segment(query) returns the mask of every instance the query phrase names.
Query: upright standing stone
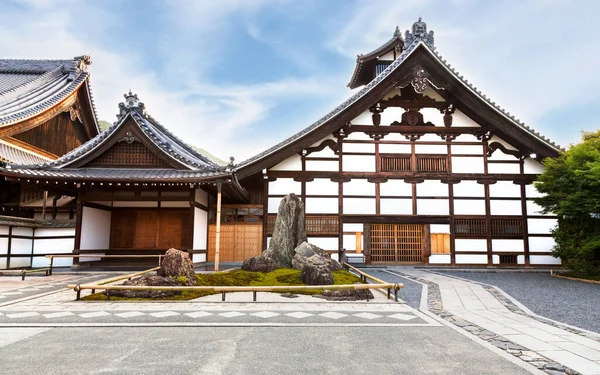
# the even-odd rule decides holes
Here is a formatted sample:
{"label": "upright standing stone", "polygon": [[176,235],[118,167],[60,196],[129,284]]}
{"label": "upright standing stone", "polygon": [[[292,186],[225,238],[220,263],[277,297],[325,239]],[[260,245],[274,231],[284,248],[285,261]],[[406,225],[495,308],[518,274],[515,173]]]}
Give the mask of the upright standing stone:
{"label": "upright standing stone", "polygon": [[160,269],[156,272],[159,276],[168,277],[175,277],[185,276],[186,280],[185,285],[192,286],[197,285],[197,281],[192,260],[187,252],[185,252],[172,248],[167,251],[162,260]]}

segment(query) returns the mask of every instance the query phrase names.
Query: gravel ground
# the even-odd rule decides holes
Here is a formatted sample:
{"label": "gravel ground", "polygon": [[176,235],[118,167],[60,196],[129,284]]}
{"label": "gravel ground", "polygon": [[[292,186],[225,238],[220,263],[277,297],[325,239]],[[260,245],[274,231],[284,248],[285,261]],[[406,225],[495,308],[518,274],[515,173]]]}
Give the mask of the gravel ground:
{"label": "gravel ground", "polygon": [[557,278],[545,273],[507,272],[468,272],[442,271],[444,273],[497,286],[537,314],[554,320],[600,333],[600,285]]}
{"label": "gravel ground", "polygon": [[375,277],[387,282],[396,283],[404,283],[404,288],[400,289],[399,294],[399,298],[403,300],[411,307],[418,309],[420,305],[422,286],[414,281],[387,273],[380,269],[372,268],[363,269],[363,271]]}

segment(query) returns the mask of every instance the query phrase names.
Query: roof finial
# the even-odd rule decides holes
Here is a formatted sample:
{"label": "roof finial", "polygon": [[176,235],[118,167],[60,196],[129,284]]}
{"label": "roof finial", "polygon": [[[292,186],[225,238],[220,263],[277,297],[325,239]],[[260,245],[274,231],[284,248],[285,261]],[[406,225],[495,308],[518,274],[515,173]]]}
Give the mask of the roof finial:
{"label": "roof finial", "polygon": [[431,48],[434,48],[434,42],[433,31],[427,32],[427,24],[422,21],[422,17],[419,17],[417,22],[412,25],[412,32],[406,31],[405,36],[405,44],[408,45],[412,44],[415,41],[422,41]]}
{"label": "roof finial", "polygon": [[399,26],[397,25],[394,32],[393,36],[396,37],[401,36],[401,34]]}

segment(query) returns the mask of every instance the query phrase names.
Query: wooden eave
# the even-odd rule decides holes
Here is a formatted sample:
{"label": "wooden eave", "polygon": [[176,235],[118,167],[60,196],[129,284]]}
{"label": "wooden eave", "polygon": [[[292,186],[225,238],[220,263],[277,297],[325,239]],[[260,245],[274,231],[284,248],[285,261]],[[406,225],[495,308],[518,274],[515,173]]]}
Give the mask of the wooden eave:
{"label": "wooden eave", "polygon": [[378,61],[378,58],[394,50],[396,46],[404,47],[404,42],[400,35],[394,37],[378,48],[366,54],[357,56],[356,65],[350,81],[347,86],[351,89],[357,88],[370,82],[374,77],[375,71],[375,67]]}

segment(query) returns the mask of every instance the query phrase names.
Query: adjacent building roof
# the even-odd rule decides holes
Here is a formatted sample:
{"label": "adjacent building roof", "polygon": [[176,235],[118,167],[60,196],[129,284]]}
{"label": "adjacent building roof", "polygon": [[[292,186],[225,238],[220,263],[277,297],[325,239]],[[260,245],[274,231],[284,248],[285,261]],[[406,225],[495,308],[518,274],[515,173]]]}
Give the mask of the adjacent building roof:
{"label": "adjacent building roof", "polygon": [[9,216],[4,216],[0,215],[0,226],[26,227],[33,228],[75,228],[75,220],[42,220],[26,218],[15,217]]}
{"label": "adjacent building roof", "polygon": [[425,80],[431,85],[439,77],[451,83],[440,89],[449,91],[454,95],[458,95],[481,104],[486,113],[481,115],[493,116],[495,121],[490,121],[489,125],[504,130],[508,129],[517,135],[512,139],[526,144],[541,157],[556,156],[560,150],[560,146],[525,124],[501,107],[470,83],[449,64],[435,49],[432,31],[427,32],[426,24],[420,20],[413,25],[412,32],[407,31],[405,35],[405,45],[399,56],[380,74],[368,83],[364,87],[323,117],[308,127],[278,144],[248,159],[237,165],[240,177],[243,178],[283,160],[322,138],[346,125],[354,117],[344,118],[350,108],[354,108],[359,103],[368,102],[367,108],[377,102],[385,92],[379,92],[385,86],[395,87],[392,81],[402,71],[407,74],[421,63],[425,63],[438,73],[438,77],[429,74]]}
{"label": "adjacent building roof", "polygon": [[7,163],[15,163],[25,165],[37,164],[41,164],[45,163],[50,160],[37,154],[27,150],[14,146],[9,143],[0,140],[0,161]]}
{"label": "adjacent building roof", "polygon": [[82,56],[69,60],[0,60],[0,127],[12,125],[36,116],[50,109],[71,95],[84,84],[89,95],[96,131],[92,134],[98,134],[97,118],[89,84],[89,74],[86,67],[92,62],[89,56]]}

